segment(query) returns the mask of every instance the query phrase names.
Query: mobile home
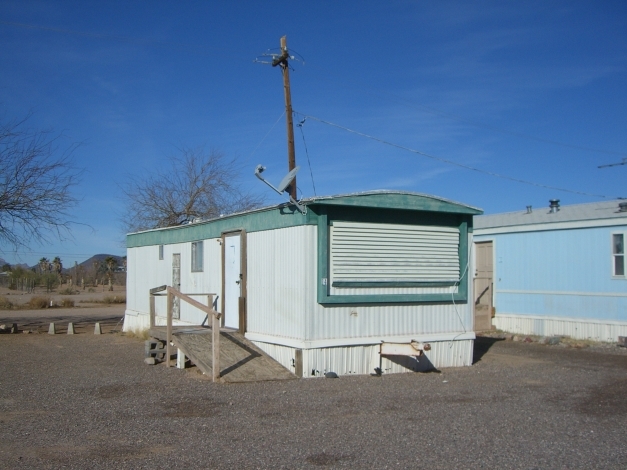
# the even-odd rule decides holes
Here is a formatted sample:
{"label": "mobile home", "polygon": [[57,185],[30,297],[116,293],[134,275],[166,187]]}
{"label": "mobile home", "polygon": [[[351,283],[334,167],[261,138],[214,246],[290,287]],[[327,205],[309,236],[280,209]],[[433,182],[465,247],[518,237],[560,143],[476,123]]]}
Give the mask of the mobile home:
{"label": "mobile home", "polygon": [[516,212],[475,217],[475,301],[477,308],[492,313],[493,318],[488,318],[496,328],[515,333],[539,335],[566,335],[574,338],[616,342],[619,336],[627,336],[627,278],[625,269],[625,243],[627,236],[627,202],[622,200],[560,206],[559,200],[551,200],[548,208],[536,209],[532,207]]}
{"label": "mobile home", "polygon": [[[378,367],[385,373],[422,369],[426,366],[445,367],[471,365],[474,335],[472,302],[468,301],[472,288],[471,257],[473,216],[482,213],[479,209],[433,196],[399,191],[374,191],[361,193],[300,200],[304,214],[288,203],[180,226],[139,232],[127,235],[127,305],[124,330],[146,329],[149,325],[149,290],[160,285],[170,285],[185,293],[200,296],[215,295],[215,309],[223,313],[223,327],[237,329],[285,367],[305,377],[318,376],[330,371],[342,375],[371,373]],[[429,343],[432,349],[422,358],[380,357],[381,342],[409,344],[412,340]],[[177,304],[175,314],[177,324],[201,324],[205,320],[200,312]],[[156,302],[157,321],[164,321],[166,302]]]}

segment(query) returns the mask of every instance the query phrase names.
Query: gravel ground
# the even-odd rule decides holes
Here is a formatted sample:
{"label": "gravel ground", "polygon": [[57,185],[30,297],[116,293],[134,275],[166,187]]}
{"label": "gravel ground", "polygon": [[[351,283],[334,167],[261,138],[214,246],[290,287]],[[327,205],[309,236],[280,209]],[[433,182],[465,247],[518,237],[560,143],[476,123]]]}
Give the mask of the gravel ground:
{"label": "gravel ground", "polygon": [[0,334],[0,468],[152,469],[159,468],[515,468],[625,468],[627,460],[627,398],[627,355],[624,351],[584,350],[483,338],[477,341],[474,367],[445,369],[438,373],[414,373],[374,377],[366,376],[225,385],[211,383],[194,368],[180,370],[143,364],[143,341],[113,333],[97,336],[87,333],[74,335]]}

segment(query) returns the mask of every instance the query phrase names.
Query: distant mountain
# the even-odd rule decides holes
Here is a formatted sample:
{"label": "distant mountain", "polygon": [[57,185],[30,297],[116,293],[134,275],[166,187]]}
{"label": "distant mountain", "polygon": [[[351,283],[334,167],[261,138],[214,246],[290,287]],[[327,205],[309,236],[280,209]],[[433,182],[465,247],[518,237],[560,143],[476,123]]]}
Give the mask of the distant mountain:
{"label": "distant mountain", "polygon": [[[102,262],[110,256],[116,259],[119,266],[123,265],[123,260],[121,256],[106,254],[97,254],[78,264],[78,266],[84,267],[85,269],[89,269],[93,268],[94,262]],[[70,269],[74,267],[73,265],[71,266],[64,266],[64,270]]]}
{"label": "distant mountain", "polygon": [[[86,269],[93,269],[94,262],[103,262],[107,257],[111,256],[117,260],[119,266],[123,266],[123,260],[121,256],[106,254],[97,254],[78,264]],[[21,267],[28,270],[33,269],[37,270],[39,267],[38,263],[30,267],[26,264],[22,263],[20,264],[13,264],[11,268]],[[66,272],[70,269],[74,267],[73,265],[64,265],[63,272]],[[0,268],[5,264],[10,264],[0,257]]]}
{"label": "distant mountain", "polygon": [[7,262],[7,261],[0,257],[0,269],[1,271],[1,267],[5,265],[5,264],[9,264],[12,268],[21,267],[25,269],[29,269],[28,265],[24,263],[16,264],[12,264]]}

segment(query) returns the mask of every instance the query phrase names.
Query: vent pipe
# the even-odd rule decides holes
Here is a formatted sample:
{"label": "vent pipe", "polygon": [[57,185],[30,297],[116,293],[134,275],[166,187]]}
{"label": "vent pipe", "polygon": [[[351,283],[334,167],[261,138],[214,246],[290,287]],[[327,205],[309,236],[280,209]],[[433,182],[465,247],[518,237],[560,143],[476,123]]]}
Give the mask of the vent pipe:
{"label": "vent pipe", "polygon": [[549,207],[550,211],[548,212],[552,213],[555,213],[559,211],[560,209],[560,200],[558,199],[552,199],[549,201],[550,205]]}
{"label": "vent pipe", "polygon": [[627,202],[619,202],[618,207],[618,212],[627,212]]}
{"label": "vent pipe", "polygon": [[527,206],[526,207],[526,213],[528,214],[532,213],[532,207],[533,206],[529,205]]}

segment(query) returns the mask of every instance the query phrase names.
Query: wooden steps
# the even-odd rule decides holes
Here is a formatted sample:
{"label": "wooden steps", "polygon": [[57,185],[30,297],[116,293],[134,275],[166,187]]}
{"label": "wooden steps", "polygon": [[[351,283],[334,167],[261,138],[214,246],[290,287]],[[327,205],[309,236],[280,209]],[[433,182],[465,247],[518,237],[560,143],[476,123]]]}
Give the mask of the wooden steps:
{"label": "wooden steps", "polygon": [[[295,375],[269,356],[241,334],[235,331],[225,329],[220,332],[220,381],[230,383],[296,379]],[[173,327],[172,340],[175,346],[179,349],[201,370],[210,377],[213,371],[212,356],[212,329],[204,327],[178,327]],[[162,340],[166,340],[166,332],[165,327],[154,327],[149,330],[152,337]]]}

